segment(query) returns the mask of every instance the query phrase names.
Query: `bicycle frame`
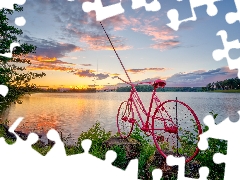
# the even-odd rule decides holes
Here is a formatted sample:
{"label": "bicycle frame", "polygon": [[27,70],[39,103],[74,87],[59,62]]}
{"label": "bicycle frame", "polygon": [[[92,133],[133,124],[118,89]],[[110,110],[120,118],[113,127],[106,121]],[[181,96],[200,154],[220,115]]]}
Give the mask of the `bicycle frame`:
{"label": "bicycle frame", "polygon": [[[153,129],[150,128],[149,120],[150,120],[153,103],[155,102],[157,108],[161,103],[161,102],[157,96],[156,93],[156,87],[154,87],[154,90],[153,90],[151,99],[149,108],[147,112],[141,100],[135,87],[136,86],[139,84],[152,84],[152,82],[142,82],[135,84],[127,82],[122,79],[118,77],[120,80],[130,85],[131,87],[130,98],[129,96],[128,102],[131,102],[130,106],[132,114],[132,117],[134,117],[134,113],[132,104],[132,102],[136,110],[138,116],[140,120],[141,124],[138,123],[138,121],[133,122],[137,124],[141,129],[142,130],[146,132],[151,132],[149,131]],[[145,123],[140,113],[139,108],[140,108],[142,112],[146,115],[147,119]]]}

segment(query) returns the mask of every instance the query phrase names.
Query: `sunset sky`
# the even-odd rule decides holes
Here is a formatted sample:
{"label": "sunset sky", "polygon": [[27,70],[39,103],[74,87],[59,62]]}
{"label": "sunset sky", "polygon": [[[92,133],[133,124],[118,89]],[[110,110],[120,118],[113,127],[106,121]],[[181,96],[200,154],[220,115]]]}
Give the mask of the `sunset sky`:
{"label": "sunset sky", "polygon": [[[165,25],[170,22],[167,16],[167,11],[174,8],[179,11],[180,19],[185,19],[192,16],[189,1],[184,0],[180,2],[175,0],[159,1],[161,4],[161,10],[157,12],[147,12],[144,7],[134,10],[131,7],[131,0],[122,0],[122,5],[125,10],[123,14],[107,19],[102,22],[112,41],[130,76],[133,81],[146,81],[160,78],[167,81],[167,86],[183,86],[194,87],[205,86],[209,83],[224,79],[237,77],[237,70],[229,70],[226,59],[216,62],[212,56],[212,52],[216,49],[222,49],[223,45],[220,36],[216,36],[217,32],[225,29],[228,33],[228,42],[240,38],[239,28],[240,29],[239,21],[229,26],[225,19],[225,15],[229,12],[235,12],[236,8],[233,0],[225,0],[215,3],[219,11],[217,15],[213,17],[208,16],[206,12],[206,5],[195,9],[198,19],[196,22],[189,22],[181,24],[179,30],[175,31]],[[21,43],[26,42],[37,46],[37,53],[32,55],[32,65],[26,69],[38,72],[45,72],[47,75],[43,78],[34,81],[37,85],[48,86],[54,88],[76,86],[87,86],[96,83],[99,87],[111,85],[121,85],[122,82],[115,77],[119,76],[127,81],[127,78],[106,36],[99,22],[96,21],[95,12],[85,13],[82,9],[82,3],[87,0],[76,0],[72,2],[65,0],[30,0],[25,3],[23,12],[15,13],[11,19],[20,16],[24,16],[27,21],[26,25],[20,28],[25,32],[21,37]],[[119,0],[102,0],[104,6],[119,2]],[[240,54],[239,51],[233,50],[230,53],[231,58],[238,58]]]}

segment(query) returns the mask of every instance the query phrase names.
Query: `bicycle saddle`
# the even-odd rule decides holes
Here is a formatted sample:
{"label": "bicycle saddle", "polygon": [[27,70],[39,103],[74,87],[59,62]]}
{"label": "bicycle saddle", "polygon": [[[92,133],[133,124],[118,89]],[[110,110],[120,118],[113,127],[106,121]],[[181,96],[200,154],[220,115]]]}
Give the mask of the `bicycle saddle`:
{"label": "bicycle saddle", "polygon": [[159,79],[155,81],[154,81],[152,85],[156,88],[163,87],[165,87],[166,83],[166,81]]}

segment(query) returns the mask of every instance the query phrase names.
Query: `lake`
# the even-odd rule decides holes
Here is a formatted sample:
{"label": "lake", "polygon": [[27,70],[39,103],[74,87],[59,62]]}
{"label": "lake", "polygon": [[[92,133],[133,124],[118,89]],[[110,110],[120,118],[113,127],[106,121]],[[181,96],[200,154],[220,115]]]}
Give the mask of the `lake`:
{"label": "lake", "polygon": [[[53,128],[62,132],[63,136],[71,135],[70,143],[76,142],[79,135],[82,131],[86,131],[98,121],[100,122],[102,127],[108,131],[112,131],[114,134],[117,130],[116,121],[116,116],[119,105],[122,101],[127,100],[129,93],[125,92],[101,92],[97,93],[37,93],[30,96],[26,96],[22,98],[23,102],[22,104],[14,104],[5,112],[4,117],[10,120],[10,125],[19,117],[24,117],[24,119],[17,129],[23,132],[28,133],[33,131],[44,135],[49,129]],[[197,92],[158,92],[157,94],[161,101],[178,98],[179,101],[182,101],[189,105],[195,112],[201,122],[205,116],[209,114],[209,111],[213,111],[219,115],[216,119],[217,124],[229,116],[232,121],[237,121],[239,117],[237,112],[240,108],[240,93],[219,93]],[[147,109],[151,96],[151,92],[140,92],[139,95]]]}

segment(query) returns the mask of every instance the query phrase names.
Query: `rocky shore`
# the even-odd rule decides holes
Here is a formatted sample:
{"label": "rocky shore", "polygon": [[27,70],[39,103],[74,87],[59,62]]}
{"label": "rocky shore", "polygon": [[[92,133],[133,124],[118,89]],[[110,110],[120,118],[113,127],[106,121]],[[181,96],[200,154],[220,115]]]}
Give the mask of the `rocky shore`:
{"label": "rocky shore", "polygon": [[[0,124],[0,130],[2,131],[1,133],[4,138],[6,138],[10,139],[10,140],[15,142],[16,140],[16,138],[14,134],[8,131],[9,128],[10,127],[4,124]],[[49,139],[46,143],[43,139],[42,141],[41,139],[43,136],[39,134],[37,134],[39,138],[39,140],[35,143],[40,147],[49,146],[53,146],[54,144],[54,142],[50,140]],[[26,140],[27,140],[28,136],[29,135],[20,131],[16,131],[16,130],[14,131],[21,139]]]}

